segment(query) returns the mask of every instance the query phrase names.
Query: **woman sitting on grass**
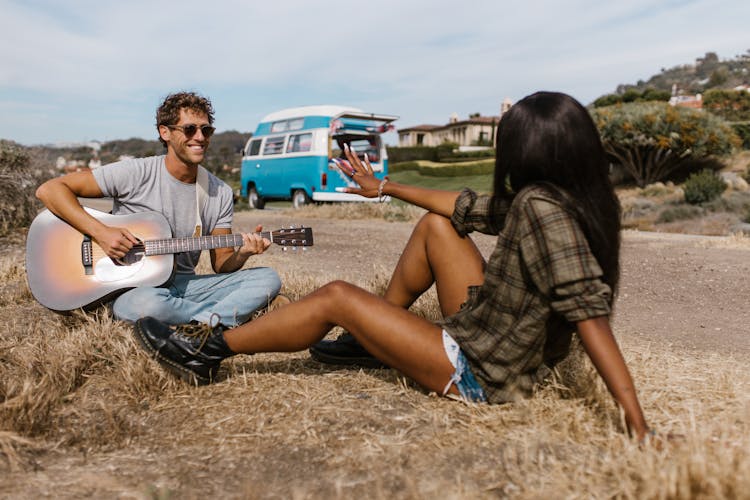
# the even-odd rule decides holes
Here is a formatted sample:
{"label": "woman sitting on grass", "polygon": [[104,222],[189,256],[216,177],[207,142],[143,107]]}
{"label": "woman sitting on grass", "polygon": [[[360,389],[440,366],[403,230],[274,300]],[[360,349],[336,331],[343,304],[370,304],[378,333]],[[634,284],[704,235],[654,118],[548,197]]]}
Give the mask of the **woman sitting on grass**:
{"label": "woman sitting on grass", "polygon": [[[345,150],[352,171],[346,172],[361,186],[347,191],[371,198],[387,194],[429,210],[416,226],[400,258],[384,299],[343,281],[332,282],[305,297],[235,329],[209,331],[203,337],[189,337],[149,317],[135,324],[138,340],[170,371],[195,383],[211,383],[223,359],[241,353],[300,351],[319,341],[336,324],[346,329],[375,357],[432,391],[460,396],[470,401],[500,403],[531,395],[534,386],[550,375],[550,368],[568,354],[572,333],[576,330],[588,355],[624,413],[629,431],[642,440],[648,431],[632,380],[610,328],[609,315],[619,276],[620,206],[608,178],[608,166],[597,130],[585,108],[572,98],[561,93],[538,92],[519,101],[502,117],[497,132],[497,152],[493,196],[479,195],[467,188],[459,193],[403,185],[374,178],[367,156],[362,163],[354,152]],[[437,325],[406,310],[434,282],[444,320]],[[496,247],[486,263],[468,234],[474,230],[498,236]]]}

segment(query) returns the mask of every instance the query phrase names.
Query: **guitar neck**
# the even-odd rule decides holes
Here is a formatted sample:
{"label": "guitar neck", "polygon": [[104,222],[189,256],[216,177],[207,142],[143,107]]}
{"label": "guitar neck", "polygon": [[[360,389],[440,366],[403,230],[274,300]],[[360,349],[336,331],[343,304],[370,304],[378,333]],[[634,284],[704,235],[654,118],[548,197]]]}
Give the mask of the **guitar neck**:
{"label": "guitar neck", "polygon": [[[238,247],[243,245],[242,234],[233,233],[235,234],[215,235],[192,237],[155,239],[144,241],[143,243],[146,255],[159,255],[170,254],[194,251],[208,250],[217,248]],[[273,241],[273,232],[269,231],[257,233],[263,238]]]}

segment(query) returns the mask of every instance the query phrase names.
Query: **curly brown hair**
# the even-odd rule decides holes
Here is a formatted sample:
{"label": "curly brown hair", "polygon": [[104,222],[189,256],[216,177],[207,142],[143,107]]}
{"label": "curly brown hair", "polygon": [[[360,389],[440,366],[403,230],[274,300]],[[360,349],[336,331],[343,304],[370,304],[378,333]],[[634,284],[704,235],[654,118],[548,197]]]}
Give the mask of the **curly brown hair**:
{"label": "curly brown hair", "polygon": [[[161,106],[157,109],[156,116],[156,121],[157,133],[160,125],[175,125],[179,120],[181,109],[188,109],[200,113],[206,114],[209,120],[209,124],[213,124],[214,116],[214,112],[210,99],[193,92],[177,92],[169,95],[165,98]],[[159,139],[165,148],[166,143],[159,134]]]}

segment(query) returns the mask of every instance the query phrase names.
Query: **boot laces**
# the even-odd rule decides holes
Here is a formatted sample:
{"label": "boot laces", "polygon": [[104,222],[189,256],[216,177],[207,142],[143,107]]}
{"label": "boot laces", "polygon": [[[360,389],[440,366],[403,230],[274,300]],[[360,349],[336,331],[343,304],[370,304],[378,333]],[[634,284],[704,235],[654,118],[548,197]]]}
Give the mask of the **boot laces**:
{"label": "boot laces", "polygon": [[[208,340],[216,331],[219,325],[220,316],[213,312],[208,323],[204,323],[186,324],[175,327],[175,336],[180,339],[190,344],[196,354],[200,352]],[[213,320],[216,316],[216,321]]]}

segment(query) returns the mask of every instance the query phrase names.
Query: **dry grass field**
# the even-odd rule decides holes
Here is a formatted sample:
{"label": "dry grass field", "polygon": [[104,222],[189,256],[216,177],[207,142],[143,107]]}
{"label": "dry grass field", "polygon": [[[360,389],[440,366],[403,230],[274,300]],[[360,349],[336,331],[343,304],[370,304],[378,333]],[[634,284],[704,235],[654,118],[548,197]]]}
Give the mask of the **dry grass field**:
{"label": "dry grass field", "polygon": [[[578,347],[558,371],[560,376],[530,399],[499,406],[468,404],[429,395],[392,370],[356,370],[317,364],[305,353],[239,356],[224,365],[219,383],[196,389],[170,377],[138,347],[128,326],[112,321],[105,312],[59,316],[35,303],[25,282],[22,236],[0,242],[5,252],[0,261],[0,448],[0,498],[76,497],[115,498],[556,498],[750,498],[750,316],[749,307],[750,240],[746,237],[686,237],[626,232],[623,251],[623,280],[614,326],[637,385],[649,421],[663,435],[679,435],[662,447],[640,446],[623,434],[621,416]],[[371,207],[348,210],[344,217],[314,209],[307,212],[255,211],[238,213],[236,225],[246,231],[260,221],[268,228],[296,221],[314,227],[316,246],[306,253],[281,252],[278,246],[254,262],[279,269],[286,293],[298,298],[331,279],[348,279],[377,292],[382,289],[412,226],[410,222],[384,222],[409,218],[414,214],[385,214]],[[416,303],[414,310],[432,319],[439,313],[433,294]],[[492,238],[476,238],[485,255],[492,247]]]}

